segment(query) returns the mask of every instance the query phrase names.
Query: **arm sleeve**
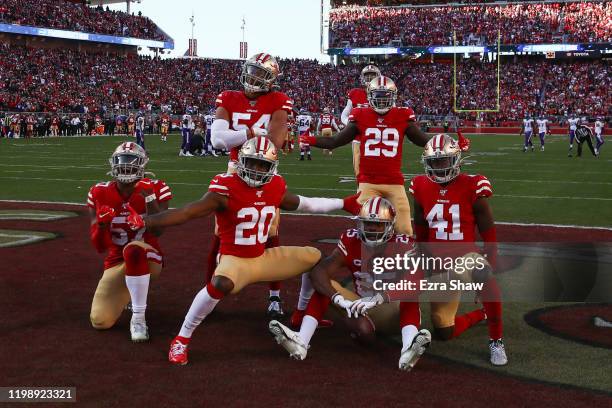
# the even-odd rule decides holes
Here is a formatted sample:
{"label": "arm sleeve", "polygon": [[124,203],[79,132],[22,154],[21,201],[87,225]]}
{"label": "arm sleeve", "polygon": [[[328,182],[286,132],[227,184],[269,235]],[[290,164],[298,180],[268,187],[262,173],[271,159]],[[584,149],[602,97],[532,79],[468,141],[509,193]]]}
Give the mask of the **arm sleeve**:
{"label": "arm sleeve", "polygon": [[351,112],[353,107],[351,99],[347,99],[347,104],[341,114],[341,122],[345,125],[347,125],[349,120],[349,116]]}
{"label": "arm sleeve", "polygon": [[213,146],[218,149],[230,149],[234,147],[242,145],[247,139],[247,135],[246,130],[235,131],[229,129],[229,121],[222,119],[216,119],[211,126],[211,141]]}
{"label": "arm sleeve", "polygon": [[230,190],[228,186],[223,182],[227,179],[225,179],[223,174],[219,174],[212,179],[208,189],[209,192],[213,192],[224,196],[229,196],[230,194]]}
{"label": "arm sleeve", "polygon": [[306,197],[298,195],[300,201],[296,211],[302,211],[310,213],[327,213],[336,210],[341,210],[344,204],[342,199],[322,198]]}

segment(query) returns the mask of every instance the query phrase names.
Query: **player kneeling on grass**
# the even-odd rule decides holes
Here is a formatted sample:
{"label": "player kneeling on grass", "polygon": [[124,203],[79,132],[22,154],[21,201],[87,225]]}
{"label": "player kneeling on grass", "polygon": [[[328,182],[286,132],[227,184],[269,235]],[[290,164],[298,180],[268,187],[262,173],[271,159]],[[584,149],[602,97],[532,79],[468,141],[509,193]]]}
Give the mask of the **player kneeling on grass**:
{"label": "player kneeling on grass", "polygon": [[[415,253],[415,243],[408,235],[396,234],[394,227],[396,217],[395,210],[390,201],[380,197],[375,197],[366,201],[362,206],[358,216],[359,229],[349,229],[343,233],[334,252],[318,264],[309,274],[313,285],[316,291],[309,300],[299,332],[294,332],[276,320],[270,322],[269,327],[277,342],[290,353],[291,357],[300,360],[305,360],[310,341],[319,322],[332,302],[337,307],[336,314],[341,318],[352,333],[359,338],[371,338],[378,329],[397,331],[398,319],[401,330],[403,344],[399,361],[399,369],[408,371],[412,369],[431,342],[431,334],[425,329],[419,330],[420,316],[417,291],[391,292],[374,292],[374,276],[368,267],[375,258]],[[349,269],[356,292],[344,288],[332,278],[338,276],[340,272]],[[418,280],[423,277],[419,270],[407,278],[415,282],[418,288]],[[390,301],[398,296],[407,301],[395,302]],[[396,279],[397,275],[391,271],[392,279]],[[299,294],[303,296],[304,290]],[[385,276],[378,275],[381,279]]]}
{"label": "player kneeling on grass", "polygon": [[145,178],[145,167],[148,161],[147,155],[143,148],[132,142],[124,142],[116,149],[110,159],[113,181],[98,183],[90,189],[87,200],[91,222],[91,240],[96,249],[101,253],[108,251],[104,264],[104,273],[98,284],[92,303],[90,317],[93,327],[97,329],[107,329],[112,327],[118,319],[128,302],[132,302],[132,318],[130,324],[131,339],[135,342],[147,341],[149,337],[145,314],[150,279],[158,276],[162,268],[162,255],[157,238],[160,234],[160,230],[139,228],[133,231],[125,221],[132,211],[142,214],[153,214],[168,208],[168,201],[173,197],[170,189],[163,181]]}
{"label": "player kneeling on grass", "polygon": [[237,293],[250,283],[280,281],[308,272],[320,259],[321,255],[317,248],[282,246],[266,249],[269,228],[278,208],[291,211],[296,210],[315,213],[324,213],[342,209],[346,206],[354,205],[355,195],[346,199],[312,198],[299,196],[287,191],[285,181],[276,171],[278,162],[277,151],[272,142],[260,135],[245,142],[238,155],[237,173],[216,175],[211,182],[208,191],[200,200],[181,207],[143,218],[134,213],[127,221],[135,230],[157,228],[182,224],[192,219],[215,214],[219,225],[220,247],[220,258],[211,281],[196,295],[183,323],[178,336],[170,343],[169,362],[182,365],[188,362],[187,348],[194,330],[215,307],[224,296]]}
{"label": "player kneeling on grass", "polygon": [[461,296],[460,290],[447,293],[445,301],[431,303],[432,322],[435,328],[434,335],[437,339],[446,340],[456,337],[470,327],[486,318],[489,331],[490,362],[494,365],[506,365],[507,361],[503,339],[501,292],[494,277],[487,273],[496,266],[497,249],[495,225],[488,199],[493,193],[490,181],[482,175],[469,175],[460,173],[461,159],[461,151],[460,144],[447,134],[437,134],[426,144],[422,157],[426,173],[412,179],[409,190],[414,198],[414,218],[415,230],[419,247],[430,256],[440,258],[451,257],[455,259],[473,257],[481,251],[475,244],[477,228],[484,242],[484,253],[487,261],[486,266],[470,277],[473,281],[483,283],[483,288],[479,296],[482,301],[484,310],[476,310],[461,316],[456,316]]}

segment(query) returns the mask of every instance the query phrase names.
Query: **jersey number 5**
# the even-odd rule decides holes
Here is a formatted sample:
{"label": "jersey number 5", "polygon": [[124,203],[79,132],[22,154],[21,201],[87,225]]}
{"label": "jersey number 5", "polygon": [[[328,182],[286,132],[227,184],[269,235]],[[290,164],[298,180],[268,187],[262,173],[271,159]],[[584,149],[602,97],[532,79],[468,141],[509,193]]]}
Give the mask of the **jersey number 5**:
{"label": "jersey number 5", "polygon": [[381,155],[387,157],[395,157],[398,150],[399,139],[400,139],[398,130],[394,128],[387,128],[381,131],[379,128],[368,128],[365,132],[366,140],[364,148],[364,155],[369,156],[380,157]]}
{"label": "jersey number 5", "polygon": [[[248,121],[252,118],[250,113],[233,113],[232,118],[232,125],[233,129],[237,131],[241,130],[245,130],[249,127],[245,124],[239,121]],[[271,118],[271,114],[262,114],[258,121],[251,127],[257,129],[267,129],[269,123]]]}
{"label": "jersey number 5", "polygon": [[441,240],[463,240],[463,234],[460,230],[460,208],[459,204],[453,204],[447,209],[451,217],[451,232],[447,232],[448,222],[445,218],[444,204],[438,203],[433,206],[433,207],[427,215],[426,218],[431,229],[436,229],[436,239]]}
{"label": "jersey number 5", "polygon": [[256,243],[265,244],[268,238],[269,229],[270,223],[274,216],[276,211],[275,206],[265,206],[259,212],[257,208],[253,207],[242,208],[237,214],[237,218],[240,220],[247,220],[236,225],[235,236],[235,245],[255,245]]}

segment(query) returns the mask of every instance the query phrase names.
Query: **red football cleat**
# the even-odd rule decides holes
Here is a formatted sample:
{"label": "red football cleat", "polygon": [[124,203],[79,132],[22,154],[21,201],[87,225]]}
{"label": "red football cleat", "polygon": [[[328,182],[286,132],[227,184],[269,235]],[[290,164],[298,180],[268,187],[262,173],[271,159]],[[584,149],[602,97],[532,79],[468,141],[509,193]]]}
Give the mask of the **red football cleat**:
{"label": "red football cleat", "polygon": [[[292,313],[290,320],[290,325],[291,327],[299,329],[301,325],[303,318],[305,314],[305,311],[297,309]],[[333,321],[324,319],[321,319],[318,323],[318,328],[328,328],[333,326]]]}
{"label": "red football cleat", "polygon": [[170,348],[168,356],[170,362],[174,364],[181,365],[186,365],[188,362],[188,353],[187,351],[188,347],[188,343],[183,339],[178,336],[173,339],[170,345]]}

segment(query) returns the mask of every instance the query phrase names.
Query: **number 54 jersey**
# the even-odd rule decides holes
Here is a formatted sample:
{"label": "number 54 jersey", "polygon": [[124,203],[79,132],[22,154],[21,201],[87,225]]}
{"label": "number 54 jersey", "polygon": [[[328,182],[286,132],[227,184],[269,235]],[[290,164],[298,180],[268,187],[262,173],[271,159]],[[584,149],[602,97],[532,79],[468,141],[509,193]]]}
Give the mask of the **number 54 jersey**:
{"label": "number 54 jersey", "polygon": [[271,181],[258,188],[248,186],[238,175],[234,174],[220,174],[214,177],[209,186],[209,191],[228,197],[228,208],[216,212],[216,218],[218,226],[218,234],[220,238],[220,248],[219,253],[223,255],[231,255],[243,258],[253,258],[261,256],[264,252],[271,224],[273,220],[287,189],[285,181],[280,175],[274,175]]}
{"label": "number 54 jersey", "polygon": [[[237,131],[249,128],[267,129],[273,113],[279,110],[283,110],[290,114],[293,108],[293,102],[287,95],[281,92],[274,91],[258,96],[257,99],[248,99],[243,91],[224,91],[218,95],[215,102],[217,107],[222,107],[229,113],[230,119],[230,128]],[[234,161],[238,161],[238,153],[240,146],[232,149],[230,153],[230,160]]]}
{"label": "number 54 jersey", "polygon": [[358,183],[383,184],[404,184],[404,179],[401,169],[404,133],[406,128],[417,119],[412,109],[404,107],[394,107],[384,115],[379,114],[370,107],[360,107],[352,109],[348,122],[354,122],[360,131],[356,140],[361,140],[360,151],[360,157]]}
{"label": "number 54 jersey", "polygon": [[423,174],[412,178],[409,190],[413,195],[415,200],[423,210],[423,214],[429,226],[427,242],[474,242],[476,225],[473,206],[478,197],[489,197],[493,195],[491,183],[484,175],[470,175],[461,173],[449,183],[445,185],[436,183]]}

